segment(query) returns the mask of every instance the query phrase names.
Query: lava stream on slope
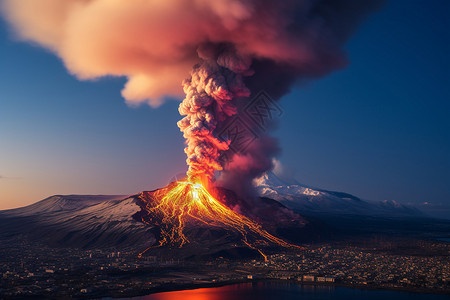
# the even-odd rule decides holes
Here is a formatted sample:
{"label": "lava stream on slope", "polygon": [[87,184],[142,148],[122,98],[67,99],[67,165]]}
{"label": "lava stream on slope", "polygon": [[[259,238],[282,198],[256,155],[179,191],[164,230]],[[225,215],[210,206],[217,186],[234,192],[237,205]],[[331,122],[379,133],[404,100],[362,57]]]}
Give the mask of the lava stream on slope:
{"label": "lava stream on slope", "polygon": [[[181,248],[190,241],[185,231],[187,226],[208,226],[215,227],[238,233],[243,244],[248,247],[257,251],[267,258],[260,248],[271,246],[279,246],[287,248],[303,248],[299,246],[294,245],[272,235],[263,229],[261,225],[247,217],[229,208],[215,198],[205,187],[202,183],[185,180],[181,180],[172,183],[165,187],[151,192],[143,192],[138,196],[140,208],[142,209],[137,218],[144,223],[158,227],[160,230],[159,239],[155,246],[150,247],[173,246]],[[140,254],[141,255],[151,248],[149,248]]]}

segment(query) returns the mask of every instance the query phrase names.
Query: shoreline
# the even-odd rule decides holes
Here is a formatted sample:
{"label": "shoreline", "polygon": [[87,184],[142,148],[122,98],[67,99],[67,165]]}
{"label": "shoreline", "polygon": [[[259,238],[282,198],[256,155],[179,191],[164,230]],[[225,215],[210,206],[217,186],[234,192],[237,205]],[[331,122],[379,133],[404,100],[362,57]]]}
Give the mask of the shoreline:
{"label": "shoreline", "polygon": [[234,280],[220,282],[196,283],[173,285],[171,286],[167,285],[161,286],[146,290],[143,290],[132,295],[123,297],[118,295],[116,296],[101,297],[100,299],[105,299],[109,298],[118,299],[128,299],[147,296],[148,295],[170,292],[193,290],[205,288],[216,288],[238,284],[271,282],[278,283],[288,283],[292,284],[294,283],[301,286],[319,286],[340,287],[364,290],[373,290],[409,293],[436,295],[448,295],[449,293],[442,291],[433,291],[421,289],[409,288],[403,288],[401,287],[397,288],[381,287],[362,285],[354,285],[339,283],[304,282],[292,279],[287,280],[267,278],[260,279]]}

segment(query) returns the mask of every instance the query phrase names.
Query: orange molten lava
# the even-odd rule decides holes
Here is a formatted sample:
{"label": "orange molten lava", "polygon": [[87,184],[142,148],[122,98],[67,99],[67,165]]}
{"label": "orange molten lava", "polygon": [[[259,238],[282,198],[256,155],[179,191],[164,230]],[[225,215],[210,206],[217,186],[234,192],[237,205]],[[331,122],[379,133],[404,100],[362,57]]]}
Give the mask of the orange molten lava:
{"label": "orange molten lava", "polygon": [[[153,192],[152,197],[155,201],[153,203],[147,202],[145,209],[144,209],[152,223],[160,226],[161,230],[161,237],[157,246],[172,245],[180,247],[190,242],[185,233],[185,228],[188,223],[194,221],[198,221],[207,225],[228,229],[238,232],[241,236],[242,241],[246,246],[259,251],[266,258],[259,246],[277,245],[275,246],[302,248],[298,246],[290,244],[270,234],[258,224],[247,217],[240,214],[232,210],[214,198],[200,181],[194,181],[182,180],[172,184],[167,188],[161,189]],[[145,196],[141,193],[140,198],[145,201]],[[140,256],[148,250],[147,248]]]}

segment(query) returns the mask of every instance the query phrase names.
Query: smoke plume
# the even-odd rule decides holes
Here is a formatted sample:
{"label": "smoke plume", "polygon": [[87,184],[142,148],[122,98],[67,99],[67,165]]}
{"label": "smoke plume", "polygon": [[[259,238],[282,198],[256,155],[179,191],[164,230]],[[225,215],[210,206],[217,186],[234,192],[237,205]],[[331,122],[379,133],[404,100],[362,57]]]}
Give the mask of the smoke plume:
{"label": "smoke plume", "polygon": [[223,50],[224,46],[204,45],[197,50],[202,62],[194,67],[191,73],[191,77],[183,82],[184,90],[186,97],[180,105],[179,109],[180,115],[187,115],[177,123],[186,138],[187,147],[184,149],[188,157],[187,162],[189,166],[188,176],[192,178],[206,178],[209,182],[213,179],[215,170],[223,170],[219,160],[221,152],[228,150],[228,142],[219,140],[215,135],[215,131],[217,124],[236,114],[237,110],[236,106],[232,103],[234,99],[241,97],[248,97],[250,92],[243,83],[243,76],[249,69],[249,60],[241,58],[232,50]]}
{"label": "smoke plume", "polygon": [[272,167],[272,157],[278,150],[275,142],[268,137],[263,137],[244,154],[235,154],[232,160],[225,165],[217,160],[222,153],[228,150],[228,142],[219,140],[216,135],[216,128],[238,112],[235,99],[248,98],[263,88],[272,98],[280,99],[296,81],[318,77],[345,66],[347,62],[342,46],[364,18],[381,4],[379,0],[165,0],[2,0],[2,13],[10,23],[15,33],[22,39],[36,43],[52,51],[61,58],[68,70],[80,79],[93,79],[104,76],[126,76],[127,82],[121,93],[129,104],[147,103],[152,106],[159,106],[166,97],[181,97],[183,90],[186,96],[179,108],[180,114],[185,116],[178,124],[187,141],[186,153],[188,157],[189,176],[213,178],[215,171],[225,169],[223,173],[224,182],[230,182],[231,178],[245,182]]}

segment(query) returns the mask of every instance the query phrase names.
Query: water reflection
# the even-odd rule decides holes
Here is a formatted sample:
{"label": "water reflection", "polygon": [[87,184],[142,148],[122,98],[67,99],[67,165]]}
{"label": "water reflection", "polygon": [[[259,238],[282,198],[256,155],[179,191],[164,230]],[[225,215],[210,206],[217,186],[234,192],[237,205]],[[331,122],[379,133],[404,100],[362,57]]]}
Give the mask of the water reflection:
{"label": "water reflection", "polygon": [[[268,299],[291,299],[295,295],[299,296],[304,293],[309,294],[314,294],[318,292],[330,292],[334,291],[334,286],[304,286],[298,283],[288,282],[254,282],[252,283],[244,283],[212,288],[203,288],[192,290],[187,290],[159,293],[141,297],[131,298],[134,300],[230,300],[228,299],[239,300]],[[286,297],[279,298],[283,293]]]}
{"label": "water reflection", "polygon": [[317,285],[302,285],[296,282],[290,281],[267,281],[265,282],[257,282],[237,284],[220,287],[159,293],[141,297],[127,298],[134,300],[284,300],[296,300],[300,299],[305,300],[377,300],[381,299],[410,300],[448,300],[448,295],[441,295],[425,294],[379,290],[369,290],[355,289],[335,286]]}
{"label": "water reflection", "polygon": [[238,284],[221,287],[213,288],[203,288],[192,290],[188,290],[169,292],[150,295],[140,298],[143,300],[215,300],[236,299],[236,292],[241,292],[247,290],[251,290],[254,288],[258,288],[258,284],[261,287],[263,283],[241,283],[243,284]]}

